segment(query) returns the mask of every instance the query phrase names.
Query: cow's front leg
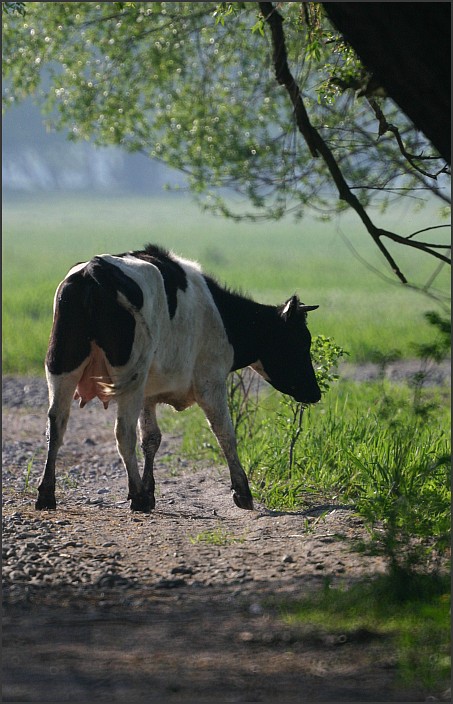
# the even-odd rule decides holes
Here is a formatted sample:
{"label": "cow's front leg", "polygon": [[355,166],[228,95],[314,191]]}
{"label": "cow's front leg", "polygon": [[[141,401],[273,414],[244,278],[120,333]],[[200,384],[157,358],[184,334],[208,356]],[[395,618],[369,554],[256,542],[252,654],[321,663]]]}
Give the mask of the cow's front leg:
{"label": "cow's front leg", "polygon": [[131,398],[119,397],[117,417],[115,425],[115,432],[117,444],[117,448],[127,472],[128,478],[128,497],[131,501],[131,510],[136,511],[149,512],[151,508],[148,496],[144,493],[136,456],[137,424],[140,411],[141,399],[135,396]]}
{"label": "cow's front leg", "polygon": [[227,461],[230,472],[233,497],[234,502],[239,508],[253,510],[253,499],[250,490],[247,477],[238,457],[236,439],[227,403],[225,388],[211,389],[209,396],[204,395],[197,401],[204,411],[212,430],[215,435]]}
{"label": "cow's front leg", "polygon": [[55,468],[58,451],[63,443],[64,434],[67,426],[73,394],[77,384],[78,377],[74,375],[52,375],[48,372],[48,382],[50,401],[47,426],[48,452],[44,471],[38,489],[38,497],[34,507],[39,510],[48,509],[56,509],[55,488],[56,481]]}
{"label": "cow's front leg", "polygon": [[155,505],[155,498],[154,494],[155,486],[153,471],[154,458],[160,446],[162,436],[157,423],[156,412],[156,404],[149,399],[145,399],[145,403],[139,419],[139,423],[141,443],[141,447],[144,454],[144,470],[142,480],[142,487],[143,493],[149,497],[149,504],[151,510]]}

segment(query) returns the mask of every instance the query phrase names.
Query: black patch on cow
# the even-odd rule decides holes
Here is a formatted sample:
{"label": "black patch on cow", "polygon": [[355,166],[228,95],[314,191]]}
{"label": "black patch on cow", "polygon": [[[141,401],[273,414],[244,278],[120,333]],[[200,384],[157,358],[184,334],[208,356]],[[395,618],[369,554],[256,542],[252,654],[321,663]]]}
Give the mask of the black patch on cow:
{"label": "black patch on cow", "polygon": [[142,291],[138,284],[116,266],[106,261],[101,257],[96,257],[87,264],[83,271],[83,275],[89,283],[86,293],[86,305],[89,321],[89,337],[103,349],[110,364],[114,366],[122,366],[129,360],[134,339],[135,321],[133,315],[120,304],[117,297],[118,292],[122,293],[136,310],[142,309],[144,300]]}
{"label": "black patch on cow", "polygon": [[116,266],[106,261],[101,257],[95,257],[80,271],[73,274],[64,281],[59,290],[57,298],[54,322],[45,363],[51,373],[58,374],[71,371],[78,367],[90,354],[92,341],[102,348],[111,366],[123,366],[129,359],[134,339],[135,321],[133,315],[118,302],[117,295],[120,291],[137,310],[143,306],[143,294],[139,286]]}
{"label": "black patch on cow", "polygon": [[186,273],[183,268],[170,254],[167,250],[156,245],[148,244],[143,250],[124,253],[117,256],[132,256],[152,264],[158,268],[163,279],[170,319],[174,318],[177,308],[177,293],[178,289],[184,292],[187,288],[187,278]]}
{"label": "black patch on cow", "polygon": [[87,313],[84,304],[86,292],[86,283],[80,273],[76,273],[67,278],[60,286],[57,297],[54,320],[46,357],[46,366],[52,374],[60,374],[64,372],[69,372],[77,368],[88,356],[90,352],[90,343]]}
{"label": "black patch on cow", "polygon": [[215,280],[208,276],[203,276],[220,314],[228,339],[234,350],[234,358],[232,370],[242,368],[251,364],[258,360],[264,337],[272,328],[272,320],[274,325],[277,318],[276,312],[274,307],[262,305],[237,293],[220,286]]}
{"label": "black patch on cow", "polygon": [[260,361],[271,384],[280,391],[291,395],[297,400],[304,403],[313,403],[319,400],[320,394],[310,356],[310,334],[306,325],[306,313],[297,310],[289,319],[282,314],[285,306],[272,306],[260,304],[239,294],[219,286],[212,278],[205,276],[205,280],[219,312],[229,341],[234,351],[233,363],[230,372]]}
{"label": "black patch on cow", "polygon": [[142,291],[139,285],[118,267],[101,257],[95,256],[87,265],[84,270],[84,275],[92,277],[95,282],[99,285],[105,295],[110,298],[116,300],[117,292],[121,292],[138,311],[142,308],[144,300]]}

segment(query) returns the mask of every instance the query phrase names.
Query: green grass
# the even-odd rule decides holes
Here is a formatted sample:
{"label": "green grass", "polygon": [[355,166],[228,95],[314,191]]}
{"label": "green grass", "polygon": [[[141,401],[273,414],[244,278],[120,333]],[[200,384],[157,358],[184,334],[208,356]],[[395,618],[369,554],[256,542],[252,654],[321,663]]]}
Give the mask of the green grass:
{"label": "green grass", "polygon": [[203,544],[217,546],[224,546],[236,543],[244,542],[245,538],[244,537],[240,538],[220,527],[210,530],[204,531],[194,536],[189,536],[189,541],[193,544]]}
{"label": "green grass", "polygon": [[[41,373],[51,325],[52,304],[55,288],[73,264],[103,252],[116,253],[139,247],[150,241],[173,249],[184,256],[197,259],[208,273],[264,302],[280,303],[296,291],[306,303],[318,303],[321,308],[309,317],[311,332],[328,335],[350,352],[352,360],[366,360],[377,349],[384,354],[397,347],[407,356],[412,356],[411,344],[430,340],[431,332],[423,317],[424,312],[436,306],[431,301],[401,286],[383,281],[356,260],[339,235],[342,231],[370,264],[385,272],[385,266],[361,225],[350,215],[344,216],[340,223],[309,220],[256,223],[236,223],[201,212],[191,201],[174,196],[159,199],[126,197],[116,199],[56,196],[52,198],[29,197],[6,201],[3,205],[3,369],[5,373]],[[400,262],[412,279],[422,284],[434,267],[428,258],[403,251]],[[429,223],[431,217],[426,213],[405,216],[403,231],[408,233]],[[396,216],[379,217],[384,226],[401,229],[401,212]],[[448,281],[446,270],[436,284],[447,292]]]}
{"label": "green grass", "polygon": [[324,591],[288,607],[281,604],[283,618],[291,624],[301,624],[306,630],[313,626],[342,643],[354,642],[358,634],[372,642],[382,643],[385,648],[385,659],[395,662],[401,683],[422,688],[426,694],[439,697],[446,691],[450,681],[450,579],[427,575],[412,576],[410,580],[393,576],[382,576],[370,582],[359,582],[349,589],[333,588],[327,583]]}

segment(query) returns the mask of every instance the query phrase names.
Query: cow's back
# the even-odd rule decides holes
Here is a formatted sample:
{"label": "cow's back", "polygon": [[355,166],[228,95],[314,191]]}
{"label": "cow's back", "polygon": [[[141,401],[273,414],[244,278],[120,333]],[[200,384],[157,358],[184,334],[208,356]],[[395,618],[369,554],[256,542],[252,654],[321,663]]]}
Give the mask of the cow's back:
{"label": "cow's back", "polygon": [[146,395],[153,396],[178,395],[182,397],[191,393],[193,385],[202,383],[206,379],[220,378],[224,379],[231,366],[233,353],[227,338],[221,318],[200,268],[196,263],[171,255],[162,255],[158,249],[159,258],[148,256],[144,253],[128,253],[120,256],[102,255],[105,261],[117,267],[126,276],[136,283],[143,294],[143,304],[140,310],[132,311],[136,319],[134,352],[136,357],[146,357],[149,366]]}

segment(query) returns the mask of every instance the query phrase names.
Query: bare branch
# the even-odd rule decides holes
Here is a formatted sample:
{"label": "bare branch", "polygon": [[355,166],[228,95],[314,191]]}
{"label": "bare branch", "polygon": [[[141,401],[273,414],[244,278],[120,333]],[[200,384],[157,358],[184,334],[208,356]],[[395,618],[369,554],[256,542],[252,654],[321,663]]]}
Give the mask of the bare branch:
{"label": "bare branch", "polygon": [[436,249],[451,249],[450,245],[438,244],[433,244],[425,242],[420,242],[416,240],[410,240],[407,238],[392,232],[382,229],[378,229],[378,237],[386,237],[395,242],[401,244],[418,249],[435,257],[446,263],[450,264],[452,259],[436,251]]}
{"label": "bare branch", "polygon": [[420,233],[436,229],[446,228],[450,228],[451,227],[451,223],[447,224],[427,227],[417,231],[406,237],[406,239],[410,239]]}
{"label": "bare branch", "polygon": [[[424,294],[437,303],[447,312],[449,311],[449,298],[441,293],[432,290],[432,285],[446,263],[441,261],[433,273],[425,284],[421,286],[408,283],[407,286],[416,292]],[[399,285],[395,280],[388,277],[362,257],[340,228],[339,233],[344,242],[358,261],[370,271],[379,277],[388,284]]]}
{"label": "bare branch", "polygon": [[398,129],[397,127],[387,121],[379,105],[373,97],[367,97],[367,101],[378,119],[379,125],[379,129],[378,133],[379,137],[387,132],[391,132],[395,137],[401,153],[414,169],[418,171],[425,176],[437,180],[437,178],[440,174],[449,172],[449,166],[446,164],[434,174],[432,174],[423,169],[415,163],[415,160],[426,158],[427,157],[413,155],[407,152]]}

